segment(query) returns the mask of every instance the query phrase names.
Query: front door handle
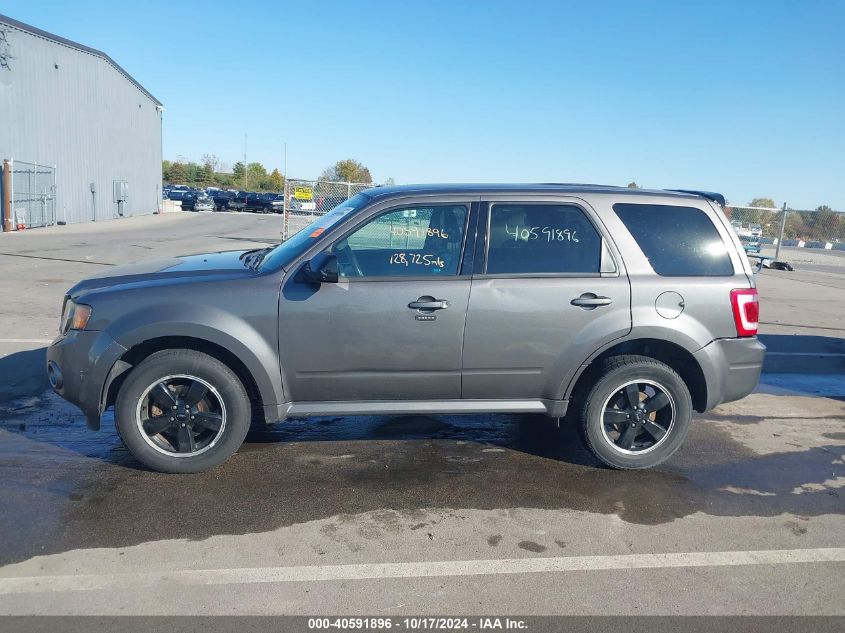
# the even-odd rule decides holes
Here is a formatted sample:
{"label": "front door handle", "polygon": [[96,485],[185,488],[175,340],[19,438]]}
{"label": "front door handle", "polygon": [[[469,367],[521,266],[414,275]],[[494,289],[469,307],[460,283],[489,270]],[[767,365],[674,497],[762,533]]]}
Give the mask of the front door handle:
{"label": "front door handle", "polygon": [[449,302],[446,300],[439,300],[429,297],[422,297],[417,300],[409,303],[408,308],[425,311],[430,311],[449,308]]}
{"label": "front door handle", "polygon": [[570,301],[572,305],[580,307],[584,309],[591,310],[597,307],[612,304],[612,299],[608,297],[599,296],[594,293],[585,293]]}

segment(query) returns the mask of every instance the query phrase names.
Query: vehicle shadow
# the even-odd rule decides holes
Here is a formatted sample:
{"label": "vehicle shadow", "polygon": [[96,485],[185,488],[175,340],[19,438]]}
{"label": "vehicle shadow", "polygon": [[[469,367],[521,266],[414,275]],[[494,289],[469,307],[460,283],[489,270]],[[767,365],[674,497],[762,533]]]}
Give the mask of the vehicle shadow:
{"label": "vehicle shadow", "polygon": [[49,385],[46,374],[46,346],[34,349],[14,352],[4,356],[0,356],[0,403],[28,396],[35,396],[43,392]]}

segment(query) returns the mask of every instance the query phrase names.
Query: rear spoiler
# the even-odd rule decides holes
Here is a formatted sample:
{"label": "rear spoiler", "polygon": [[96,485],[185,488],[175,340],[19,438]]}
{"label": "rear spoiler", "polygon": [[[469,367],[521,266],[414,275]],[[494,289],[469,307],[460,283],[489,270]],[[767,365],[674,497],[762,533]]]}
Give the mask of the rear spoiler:
{"label": "rear spoiler", "polygon": [[718,203],[721,207],[725,207],[727,203],[725,198],[722,194],[715,192],[693,190],[675,189],[671,189],[667,191],[697,195],[709,200]]}

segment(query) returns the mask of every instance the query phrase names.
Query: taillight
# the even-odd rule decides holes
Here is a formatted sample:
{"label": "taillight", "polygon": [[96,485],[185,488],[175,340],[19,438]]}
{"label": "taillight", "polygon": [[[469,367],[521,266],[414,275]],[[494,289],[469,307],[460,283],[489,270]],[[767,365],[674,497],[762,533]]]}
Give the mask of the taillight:
{"label": "taillight", "polygon": [[730,292],[731,303],[737,334],[739,337],[755,336],[758,330],[759,310],[758,293],[756,289],[752,288],[750,289],[735,289]]}

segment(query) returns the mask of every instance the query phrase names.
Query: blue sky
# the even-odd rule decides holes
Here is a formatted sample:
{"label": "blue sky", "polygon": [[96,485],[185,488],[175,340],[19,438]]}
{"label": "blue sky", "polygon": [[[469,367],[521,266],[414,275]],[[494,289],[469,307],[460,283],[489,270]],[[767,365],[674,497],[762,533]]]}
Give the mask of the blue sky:
{"label": "blue sky", "polygon": [[5,0],[0,11],[12,17],[107,52],[165,104],[164,157],[197,159],[210,152],[230,164],[242,158],[245,132],[248,136],[248,158],[281,169],[285,141],[290,176],[313,177],[339,158],[354,157],[367,165],[378,182],[392,176],[397,183],[443,181],[565,181],[713,189],[738,204],[763,195],[799,209],[825,204],[845,209],[845,1],[611,2],[283,2],[41,2]]}

